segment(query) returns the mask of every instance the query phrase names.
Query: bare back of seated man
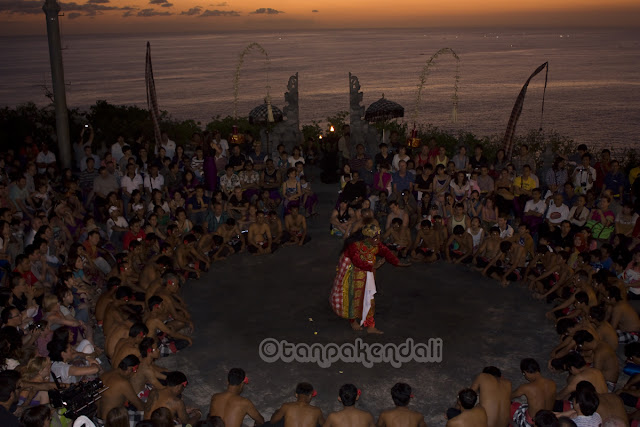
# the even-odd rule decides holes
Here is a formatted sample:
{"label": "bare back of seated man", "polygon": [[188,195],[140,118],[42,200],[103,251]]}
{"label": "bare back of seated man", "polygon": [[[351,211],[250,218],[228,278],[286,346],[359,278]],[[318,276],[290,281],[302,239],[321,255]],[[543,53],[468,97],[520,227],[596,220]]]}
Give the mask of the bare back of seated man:
{"label": "bare back of seated man", "polygon": [[316,394],[311,384],[307,383],[301,383],[297,385],[295,393],[296,401],[285,403],[275,412],[271,418],[270,423],[275,424],[284,419],[284,427],[316,427],[324,424],[324,418],[321,409],[310,404],[311,400]]}
{"label": "bare back of seated man", "polygon": [[577,384],[582,381],[588,381],[595,387],[596,393],[607,393],[608,390],[605,379],[601,371],[597,369],[589,367],[582,356],[576,353],[570,353],[562,359],[566,369],[569,373],[567,380],[567,384],[562,390],[557,393],[557,399],[563,400],[567,400],[569,397],[576,389]]}
{"label": "bare back of seated man", "polygon": [[101,378],[104,384],[107,388],[101,395],[101,399],[98,400],[98,417],[105,421],[108,412],[113,408],[123,406],[127,401],[139,410],[143,410],[144,406],[142,402],[137,396],[129,380],[135,373],[140,362],[138,358],[131,354],[123,359],[121,363],[114,369],[104,374]]}
{"label": "bare back of seated man", "polygon": [[150,419],[152,412],[159,408],[164,407],[170,410],[175,420],[183,424],[194,424],[199,421],[202,415],[199,409],[188,409],[182,399],[182,394],[188,383],[186,376],[181,372],[177,371],[167,372],[167,384],[165,388],[160,390],[154,389],[150,394],[145,407],[145,419]]}
{"label": "bare back of seated man", "polygon": [[392,399],[396,407],[382,412],[379,417],[376,426],[379,427],[427,427],[423,415],[408,408],[408,404],[413,396],[411,388],[408,384],[402,383],[397,383],[392,387],[391,392]]}
{"label": "bare back of seated man", "polygon": [[633,307],[621,296],[621,293],[619,288],[611,286],[607,290],[609,297],[607,301],[611,308],[611,315],[610,324],[615,329],[624,332],[640,332],[640,317]]}
{"label": "bare back of seated man", "polygon": [[100,295],[96,303],[95,308],[95,316],[99,326],[103,321],[105,312],[109,304],[113,301],[118,287],[122,282],[120,278],[114,276],[109,279],[107,283],[107,291]]}
{"label": "bare back of seated man", "polygon": [[478,399],[477,395],[472,389],[465,389],[459,392],[457,402],[457,406],[459,406],[460,412],[458,415],[448,419],[446,426],[449,427],[487,427],[488,423],[487,414],[484,408],[476,403]]}
{"label": "bare back of seated man", "polygon": [[130,381],[134,390],[137,394],[143,391],[148,384],[154,389],[159,390],[165,388],[159,381],[166,380],[166,369],[155,365],[155,361],[160,357],[160,352],[156,338],[146,337],[140,342],[139,349],[141,357],[141,361],[137,371]]}
{"label": "bare back of seated man", "polygon": [[196,249],[196,244],[197,242],[196,237],[192,234],[188,234],[183,239],[183,243],[178,246],[175,251],[175,260],[178,267],[182,270],[189,273],[189,276],[195,276],[195,278],[200,278],[200,271],[207,271],[210,267],[210,260],[203,254],[199,253]]}
{"label": "bare back of seated man", "polygon": [[500,370],[494,366],[484,367],[483,372],[476,377],[471,387],[479,396],[479,405],[485,409],[487,416],[489,427],[503,427],[509,424],[510,418],[511,388],[511,383],[509,380],[502,378]]}
{"label": "bare back of seated man", "polygon": [[355,407],[355,403],[359,399],[360,393],[358,389],[352,384],[345,384],[340,388],[338,400],[343,404],[344,408],[340,411],[331,413],[327,418],[324,427],[371,427],[375,426],[373,417],[369,412],[361,410]]}
{"label": "bare back of seated man", "polygon": [[520,368],[527,383],[521,385],[511,394],[511,398],[514,399],[523,396],[527,397],[526,408],[522,409],[526,411],[525,415],[531,422],[539,410],[552,410],[555,402],[556,394],[556,385],[554,381],[543,377],[540,372],[540,366],[534,359],[526,358],[521,361]]}
{"label": "bare back of seated man", "polygon": [[128,335],[126,338],[120,340],[116,345],[111,360],[113,366],[118,366],[121,361],[128,355],[133,355],[139,358],[140,356],[138,347],[143,338],[150,332],[143,322],[136,322],[130,327]]}
{"label": "bare back of seated man", "polygon": [[253,419],[256,425],[260,425],[264,423],[264,419],[250,400],[240,396],[245,384],[249,382],[244,371],[238,368],[232,368],[228,375],[228,383],[227,390],[221,393],[214,394],[211,399],[209,412],[209,416],[218,416],[222,418],[226,427],[241,427],[244,419],[247,415]]}
{"label": "bare back of seated man", "polygon": [[156,281],[159,280],[168,267],[172,266],[173,262],[168,256],[161,255],[153,262],[148,263],[143,269],[140,275],[139,282],[139,286],[146,291],[151,284]]}
{"label": "bare back of seated man", "polygon": [[117,344],[120,340],[128,337],[129,331],[131,327],[135,322],[131,319],[127,319],[114,325],[109,335],[105,337],[105,354],[110,357],[114,354]]}

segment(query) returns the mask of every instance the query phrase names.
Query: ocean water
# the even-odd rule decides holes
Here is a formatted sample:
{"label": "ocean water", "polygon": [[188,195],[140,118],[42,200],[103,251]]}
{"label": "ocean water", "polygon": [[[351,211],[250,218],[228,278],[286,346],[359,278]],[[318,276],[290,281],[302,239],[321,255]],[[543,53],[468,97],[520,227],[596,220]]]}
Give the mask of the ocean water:
{"label": "ocean water", "polygon": [[[274,105],[283,108],[288,77],[299,72],[300,112],[301,124],[323,120],[339,111],[348,109],[348,72],[358,77],[366,106],[383,96],[405,106],[405,121],[410,122],[417,110],[417,123],[430,123],[447,130],[467,130],[480,135],[503,134],[516,98],[526,79],[542,63],[549,61],[549,75],[542,126],[593,146],[620,148],[638,144],[640,125],[640,30],[503,30],[492,32],[481,30],[363,30],[217,33],[203,34],[99,35],[68,35],[62,30],[68,106],[85,108],[101,98],[113,103],[147,105],[144,79],[146,42],[150,40],[159,106],[177,118],[191,118],[205,123],[213,117],[233,114],[233,82],[239,55],[249,43],[257,42],[269,53],[269,67],[264,57],[255,49],[245,57],[239,85],[238,115],[246,116],[253,107],[262,103],[269,85]],[[44,87],[52,88],[46,36],[0,37],[0,105],[12,106],[29,101],[45,105]],[[458,123],[451,121],[453,87],[456,65],[452,56],[441,55],[431,69],[422,93],[422,102],[416,106],[417,87],[422,69],[432,54],[445,47],[453,49],[460,58]],[[517,133],[540,127],[544,76],[543,72],[531,81]]]}

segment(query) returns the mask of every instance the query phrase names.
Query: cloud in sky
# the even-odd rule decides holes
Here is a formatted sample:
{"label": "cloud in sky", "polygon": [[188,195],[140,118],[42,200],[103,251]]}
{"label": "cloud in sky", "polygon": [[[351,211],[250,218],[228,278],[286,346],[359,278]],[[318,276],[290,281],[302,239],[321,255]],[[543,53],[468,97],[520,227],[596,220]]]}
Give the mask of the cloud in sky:
{"label": "cloud in sky", "polygon": [[240,16],[240,13],[236,11],[226,11],[214,10],[210,10],[206,9],[200,16],[201,17],[214,17],[227,16],[231,16],[235,17]]}
{"label": "cloud in sky", "polygon": [[259,8],[249,14],[260,14],[275,15],[284,13],[286,12],[275,10],[277,9],[269,8]]}
{"label": "cloud in sky", "polygon": [[84,16],[80,13],[76,12],[72,12],[66,15],[69,19],[75,19],[79,17]]}
{"label": "cloud in sky", "polygon": [[139,11],[136,15],[136,16],[141,17],[148,17],[163,16],[167,16],[172,15],[172,13],[167,11],[163,12],[148,8],[149,9],[144,9]]}
{"label": "cloud in sky", "polygon": [[[127,5],[121,7],[109,5],[110,0],[88,0],[87,3],[81,4],[74,2],[60,2],[62,12],[68,15],[74,14],[72,20],[82,16],[95,16],[101,14],[106,11],[130,11],[136,8]],[[42,14],[42,8],[43,2],[39,0],[0,0],[0,13],[17,14]]]}
{"label": "cloud in sky", "polygon": [[173,5],[171,2],[170,4],[168,0],[150,0],[148,4],[159,5],[162,7],[172,7]]}
{"label": "cloud in sky", "polygon": [[198,6],[195,7],[190,9],[186,11],[183,11],[179,14],[181,15],[192,16],[200,15],[200,14],[202,11],[202,7]]}
{"label": "cloud in sky", "polygon": [[12,14],[38,14],[43,13],[42,8],[43,2],[36,0],[23,0],[18,2],[10,0],[0,0],[0,13],[5,12]]}
{"label": "cloud in sky", "polygon": [[212,4],[209,6],[220,7],[225,7],[229,6],[229,3],[225,1],[226,2],[221,2],[216,4]]}
{"label": "cloud in sky", "polygon": [[314,13],[318,13],[320,11],[316,10],[313,10],[310,12]]}

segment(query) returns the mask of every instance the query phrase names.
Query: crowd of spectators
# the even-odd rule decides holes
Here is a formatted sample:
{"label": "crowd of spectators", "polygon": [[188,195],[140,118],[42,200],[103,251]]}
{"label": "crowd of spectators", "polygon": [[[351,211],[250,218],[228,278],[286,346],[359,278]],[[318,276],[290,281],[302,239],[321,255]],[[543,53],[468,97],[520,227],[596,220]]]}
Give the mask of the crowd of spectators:
{"label": "crowd of spectators", "polygon": [[[495,159],[485,158],[482,145],[475,146],[471,157],[462,146],[452,157],[432,140],[413,155],[404,146],[390,147],[383,143],[374,156],[367,154],[363,145],[356,146],[355,155],[344,161],[337,202],[330,219],[331,235],[345,238],[373,221],[385,229],[382,240],[400,258],[419,263],[448,262],[467,266],[505,286],[516,283],[529,288],[533,297],[551,306],[546,315],[554,323],[561,341],[552,351],[548,367],[557,372],[568,372],[567,385],[556,390],[555,383],[541,376],[539,364],[531,359],[522,360],[521,370],[529,385],[513,390],[496,367],[488,367],[475,380],[470,390],[462,390],[457,408],[447,414],[451,425],[482,425],[487,421],[460,421],[457,414],[479,407],[485,408],[489,426],[518,425],[557,425],[600,426],[604,420],[613,425],[627,425],[640,419],[639,406],[640,317],[632,304],[640,295],[640,166],[625,171],[606,148],[596,158],[583,144],[570,156],[557,156],[549,168],[540,167],[526,145],[519,146],[519,154],[508,160],[500,149]],[[625,385],[617,383],[622,369],[631,377]],[[624,344],[625,360],[618,357],[619,344]],[[525,405],[511,400],[526,396]]]}
{"label": "crowd of spectators", "polygon": [[[53,414],[40,408],[49,404],[49,393],[58,383],[67,385],[100,378],[106,388],[97,403],[96,419],[113,426],[126,402],[129,420],[149,420],[159,409],[170,408],[165,417],[187,425],[201,419],[199,411],[185,406],[180,395],[189,382],[182,372],[166,372],[154,362],[192,345],[193,321],[179,290],[188,279],[200,277],[213,262],[238,253],[267,254],[282,246],[308,243],[306,219],[317,214],[317,198],[304,174],[305,161],[298,146],[288,155],[282,145],[268,155],[250,135],[230,143],[217,132],[196,134],[185,145],[178,145],[163,132],[161,142],[155,147],[142,137],[127,141],[121,135],[113,144],[95,153],[94,130],[87,124],[73,146],[73,167],[64,169],[46,143],[38,144],[27,136],[21,149],[0,153],[0,404],[0,426],[16,426],[21,415],[24,425],[43,425]],[[42,421],[27,421],[33,416]]]}
{"label": "crowd of spectators", "polygon": [[[200,277],[216,261],[238,253],[267,254],[284,245],[303,245],[309,241],[306,219],[317,214],[318,199],[305,174],[305,163],[316,159],[312,149],[296,147],[289,154],[281,144],[270,154],[248,134],[239,145],[221,138],[220,132],[194,134],[189,144],[177,145],[165,134],[156,148],[140,137],[128,142],[122,136],[100,155],[94,153],[93,129],[87,125],[74,147],[74,167],[62,170],[52,150],[27,138],[21,150],[0,154],[0,322],[0,425],[47,425],[52,416],[47,393],[59,383],[71,384],[99,377],[107,388],[97,403],[95,419],[112,426],[138,421],[138,425],[163,425],[168,422],[239,426],[246,414],[261,424],[265,419],[239,395],[248,380],[239,368],[229,372],[227,391],[212,397],[209,418],[202,422],[199,410],[187,407],[181,397],[189,381],[183,372],[162,370],[155,361],[190,346],[193,321],[179,290],[188,279]],[[384,228],[384,241],[399,257],[429,264],[441,260],[468,266],[506,286],[515,281],[527,286],[535,297],[552,305],[546,316],[555,323],[561,339],[547,366],[569,374],[567,385],[559,391],[541,374],[538,363],[528,358],[520,367],[527,384],[513,390],[496,367],[487,367],[446,414],[450,425],[521,425],[556,426],[564,414],[580,427],[618,421],[626,425],[640,415],[624,410],[638,406],[640,368],[631,362],[623,368],[632,378],[620,388],[617,381],[622,367],[615,352],[621,342],[630,361],[640,363],[640,318],[628,300],[640,299],[640,261],[639,240],[640,166],[624,172],[606,149],[595,160],[585,145],[569,158],[558,157],[548,169],[539,168],[525,145],[513,159],[506,159],[503,150],[490,162],[478,145],[470,158],[462,146],[455,155],[431,142],[412,153],[406,147],[382,145],[373,157],[359,144],[342,163],[338,200],[330,218],[331,235],[345,238],[372,221]],[[323,418],[321,410],[310,405],[314,388],[301,382],[294,393],[302,412],[286,404],[271,417],[273,423],[310,414],[294,425],[373,425],[372,415],[354,408],[360,392],[349,383],[338,391],[345,410]],[[422,416],[406,409],[412,388],[401,382],[390,391],[397,412],[382,412],[377,425],[399,425],[396,416],[412,425],[425,425]],[[337,147],[349,147],[348,128]],[[511,399],[526,396],[527,404],[511,404]]]}

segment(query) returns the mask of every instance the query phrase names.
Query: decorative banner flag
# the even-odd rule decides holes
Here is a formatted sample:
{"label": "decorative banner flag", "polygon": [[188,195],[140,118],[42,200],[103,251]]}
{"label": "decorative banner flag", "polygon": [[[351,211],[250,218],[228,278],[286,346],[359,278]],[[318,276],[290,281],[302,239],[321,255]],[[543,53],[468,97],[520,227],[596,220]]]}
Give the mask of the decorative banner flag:
{"label": "decorative banner flag", "polygon": [[156,147],[159,146],[161,139],[161,135],[159,123],[159,119],[160,115],[158,105],[151,60],[150,47],[150,43],[147,42],[145,75],[146,86],[147,104],[153,122],[155,141]]}
{"label": "decorative banner flag", "polygon": [[511,114],[506,131],[504,139],[504,143],[505,157],[510,160],[513,148],[513,138],[518,120],[522,112],[524,101],[529,83],[532,79],[544,69],[546,68],[545,83],[543,92],[542,107],[542,111],[540,129],[542,129],[542,122],[544,111],[544,99],[547,85],[548,75],[548,62],[541,65],[533,72],[524,85],[516,101]]}

